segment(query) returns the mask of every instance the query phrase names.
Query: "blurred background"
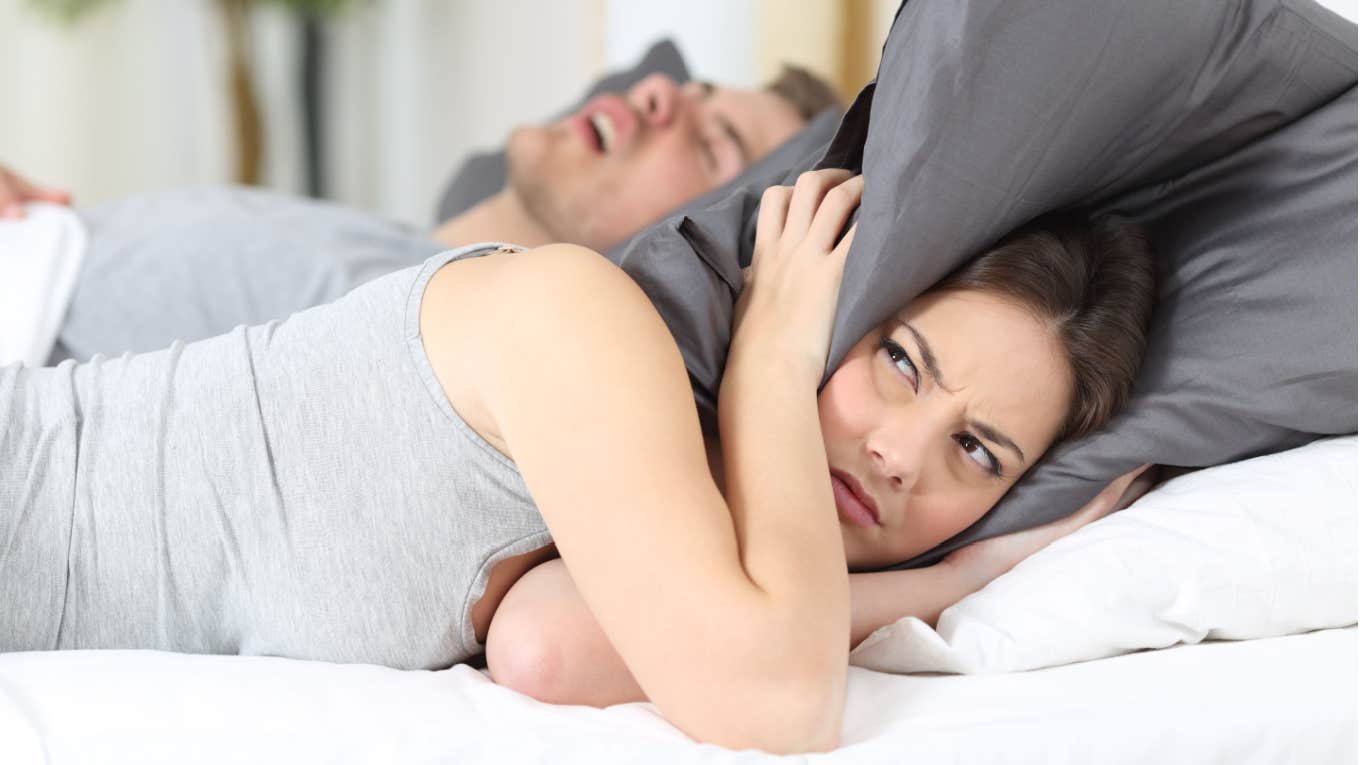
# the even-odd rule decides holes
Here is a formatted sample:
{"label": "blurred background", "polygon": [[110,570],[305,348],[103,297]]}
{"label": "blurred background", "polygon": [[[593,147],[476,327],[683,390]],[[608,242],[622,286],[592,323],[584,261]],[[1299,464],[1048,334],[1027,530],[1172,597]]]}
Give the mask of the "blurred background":
{"label": "blurred background", "polygon": [[71,190],[79,207],[166,187],[245,182],[336,201],[410,223],[430,225],[440,191],[467,152],[499,147],[512,126],[542,120],[571,104],[601,75],[634,65],[652,43],[668,37],[678,45],[694,77],[741,87],[759,87],[778,73],[781,62],[797,63],[835,84],[846,103],[872,75],[899,0],[326,0],[0,0],[0,162],[38,182]]}

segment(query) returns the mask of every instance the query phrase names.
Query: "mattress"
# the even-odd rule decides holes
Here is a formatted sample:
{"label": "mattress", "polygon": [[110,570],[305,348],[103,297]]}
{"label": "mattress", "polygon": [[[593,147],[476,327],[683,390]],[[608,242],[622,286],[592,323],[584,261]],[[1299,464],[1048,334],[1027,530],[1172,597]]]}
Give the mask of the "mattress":
{"label": "mattress", "polygon": [[[756,763],[775,757],[696,744],[663,720],[650,703],[623,704],[605,709],[544,704],[505,688],[466,664],[433,673],[261,657],[196,656],[147,651],[76,651],[0,655],[0,761],[11,765],[84,763],[353,762]],[[897,675],[851,667],[841,745],[835,752],[780,760],[837,763],[1137,763],[1336,763],[1357,761],[1357,634],[1355,626],[1266,639],[1203,642],[1032,671],[987,675]]]}

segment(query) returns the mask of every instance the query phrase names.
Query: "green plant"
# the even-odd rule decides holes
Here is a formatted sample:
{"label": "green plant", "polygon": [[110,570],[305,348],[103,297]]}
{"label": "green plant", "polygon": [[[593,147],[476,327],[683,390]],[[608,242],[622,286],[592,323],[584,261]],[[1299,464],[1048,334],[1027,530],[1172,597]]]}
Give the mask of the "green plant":
{"label": "green plant", "polygon": [[[73,21],[100,6],[109,4],[112,0],[29,0],[30,4],[67,22]],[[348,6],[356,4],[361,0],[247,0],[247,2],[267,2],[287,8],[301,14],[316,17],[330,16],[343,10]]]}
{"label": "green plant", "polygon": [[99,6],[107,4],[110,0],[29,0],[29,4],[66,22],[72,22]]}

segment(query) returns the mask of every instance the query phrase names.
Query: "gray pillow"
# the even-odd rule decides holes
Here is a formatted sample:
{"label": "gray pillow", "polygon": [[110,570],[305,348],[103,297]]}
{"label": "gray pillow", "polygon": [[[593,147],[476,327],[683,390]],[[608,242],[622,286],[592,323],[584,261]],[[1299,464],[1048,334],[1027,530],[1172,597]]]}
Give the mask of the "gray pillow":
{"label": "gray pillow", "polygon": [[[507,175],[505,151],[501,150],[470,155],[452,176],[437,206],[435,223],[440,223],[461,213],[498,192],[505,186]],[[673,42],[667,39],[653,44],[638,63],[629,69],[608,74],[593,85],[580,100],[551,119],[555,121],[573,112],[592,98],[603,93],[624,91],[651,74],[658,73],[666,74],[678,83],[684,83],[690,80],[689,72],[680,52]]]}
{"label": "gray pillow", "polygon": [[[1356,80],[1356,27],[1313,3],[1290,0],[1193,1],[914,0],[901,6],[884,48],[878,79],[860,94],[819,165],[863,170],[866,182],[859,229],[843,281],[827,376],[859,338],[902,304],[1008,231],[1046,210],[1078,205],[1125,210],[1148,225],[1165,274],[1161,305],[1134,400],[1124,414],[1100,433],[1058,448],[976,525],[897,568],[927,565],[966,543],[1063,518],[1114,477],[1145,461],[1201,467],[1286,448],[1313,437],[1356,430],[1355,102],[1344,103]],[[745,189],[701,211],[671,218],[644,232],[615,258],[651,296],[682,348],[705,430],[712,431],[733,306],[751,245],[759,189]],[[784,183],[818,162],[807,156],[789,167]]]}
{"label": "gray pillow", "polygon": [[[682,348],[701,415],[701,424],[708,435],[716,435],[716,383],[721,377],[730,327],[732,299],[742,284],[741,268],[750,263],[758,202],[765,187],[790,182],[790,168],[808,168],[823,155],[840,122],[840,113],[829,108],[812,119],[804,128],[730,182],[687,203],[661,222],[609,251],[606,256],[630,274],[648,294]],[[715,223],[712,229],[694,224],[695,220]]]}

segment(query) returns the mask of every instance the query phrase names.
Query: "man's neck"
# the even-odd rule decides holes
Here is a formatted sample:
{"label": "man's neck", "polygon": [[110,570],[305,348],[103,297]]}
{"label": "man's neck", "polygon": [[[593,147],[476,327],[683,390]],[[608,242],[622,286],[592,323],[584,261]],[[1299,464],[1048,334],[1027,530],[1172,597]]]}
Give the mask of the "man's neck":
{"label": "man's neck", "polygon": [[498,241],[530,247],[545,245],[557,241],[524,207],[518,197],[508,187],[496,194],[443,223],[431,233],[431,238],[449,247],[455,247],[485,241]]}

